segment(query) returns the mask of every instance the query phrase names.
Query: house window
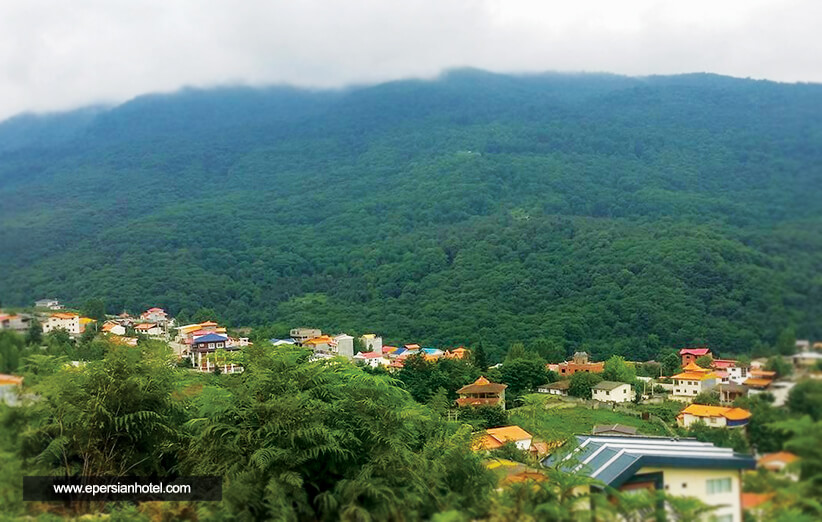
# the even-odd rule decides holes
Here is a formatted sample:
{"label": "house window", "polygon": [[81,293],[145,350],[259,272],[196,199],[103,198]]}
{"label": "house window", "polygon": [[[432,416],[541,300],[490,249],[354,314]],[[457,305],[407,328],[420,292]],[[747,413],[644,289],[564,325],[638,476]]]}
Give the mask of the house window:
{"label": "house window", "polygon": [[727,493],[732,491],[732,487],[731,478],[723,478],[719,479],[711,479],[707,480],[707,494],[714,494]]}

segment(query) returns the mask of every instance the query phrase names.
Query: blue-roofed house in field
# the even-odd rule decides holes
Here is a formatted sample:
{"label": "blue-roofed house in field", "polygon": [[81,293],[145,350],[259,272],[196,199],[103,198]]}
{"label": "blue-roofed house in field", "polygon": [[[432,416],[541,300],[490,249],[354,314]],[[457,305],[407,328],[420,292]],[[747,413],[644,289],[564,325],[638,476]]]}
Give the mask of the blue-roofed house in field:
{"label": "blue-roofed house in field", "polygon": [[675,439],[660,437],[634,436],[576,436],[577,447],[552,454],[543,460],[543,465],[586,475],[602,483],[601,488],[607,486],[622,491],[642,489],[662,490],[671,495],[697,497],[708,505],[719,506],[712,514],[716,520],[728,522],[742,522],[741,495],[741,474],[743,470],[754,469],[756,462],[753,456],[736,453],[731,448],[721,448],[707,442],[700,442],[694,439]]}
{"label": "blue-roofed house in field", "polygon": [[239,350],[239,347],[229,345],[227,336],[215,333],[210,333],[193,338],[191,346],[190,355],[192,366],[204,372],[212,372],[218,365],[223,373],[233,373],[242,371],[242,366],[231,361],[230,353]]}

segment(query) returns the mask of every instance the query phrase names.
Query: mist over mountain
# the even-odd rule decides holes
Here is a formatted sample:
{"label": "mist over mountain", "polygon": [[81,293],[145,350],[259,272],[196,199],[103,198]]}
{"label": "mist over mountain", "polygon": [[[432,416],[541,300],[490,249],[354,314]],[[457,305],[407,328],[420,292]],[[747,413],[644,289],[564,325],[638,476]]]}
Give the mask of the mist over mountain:
{"label": "mist over mountain", "polygon": [[792,325],[799,336],[822,338],[822,85],[755,81],[704,74],[635,78],[601,74],[504,75],[469,69],[451,71],[432,81],[412,80],[334,90],[305,90],[288,87],[189,89],[170,94],[142,96],[116,107],[97,107],[51,115],[23,115],[0,123],[0,300],[6,307],[54,296],[75,304],[101,296],[111,312],[161,306],[184,316],[207,306],[233,325],[313,325],[330,331],[381,332],[390,340],[438,344],[485,343],[497,355],[512,342],[546,337],[572,351],[585,346],[600,358],[615,353],[651,358],[660,347],[705,340],[721,352],[749,352],[758,342],[772,343],[783,329]]}

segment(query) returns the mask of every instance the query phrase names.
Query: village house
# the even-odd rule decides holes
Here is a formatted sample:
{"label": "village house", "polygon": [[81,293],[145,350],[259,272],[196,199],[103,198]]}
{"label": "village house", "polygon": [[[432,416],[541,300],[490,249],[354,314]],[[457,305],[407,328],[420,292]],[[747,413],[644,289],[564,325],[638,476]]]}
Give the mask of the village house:
{"label": "village house", "polygon": [[322,335],[317,337],[311,338],[297,343],[304,347],[309,348],[318,353],[330,354],[334,351],[335,345],[335,340],[330,336],[326,335]]}
{"label": "village house", "polygon": [[51,310],[60,310],[64,308],[57,299],[43,299],[35,301],[35,308],[43,308]]}
{"label": "village house", "polygon": [[24,314],[7,314],[0,311],[0,330],[11,330],[20,333],[26,332],[29,328],[31,324],[31,316]]}
{"label": "village house", "polygon": [[470,355],[470,351],[464,347],[461,346],[457,348],[452,350],[446,350],[444,356],[447,358],[462,359],[466,359]]}
{"label": "village house", "polygon": [[164,332],[163,328],[156,324],[152,323],[141,323],[134,326],[135,332],[141,335],[154,336],[162,336]]}
{"label": "village house", "polygon": [[750,456],[734,453],[732,449],[717,447],[713,443],[697,441],[693,439],[675,439],[664,437],[576,435],[576,448],[565,453],[557,452],[543,460],[543,465],[582,473],[600,482],[602,486],[589,486],[593,490],[601,490],[608,487],[621,491],[644,489],[655,491],[664,491],[669,495],[687,497],[698,497],[703,502],[717,509],[710,514],[718,520],[733,522],[742,522],[741,495],[741,470],[755,468],[755,460]]}
{"label": "village house", "polygon": [[556,365],[555,370],[561,376],[570,376],[577,372],[600,373],[604,372],[604,363],[600,362],[594,363],[589,361],[589,356],[587,352],[581,351],[574,354],[571,361],[564,361]]}
{"label": "village house", "polygon": [[59,329],[63,329],[71,335],[81,335],[80,317],[79,314],[58,312],[50,315],[46,321],[42,324],[43,332],[46,334]]}
{"label": "village house", "polygon": [[798,369],[806,369],[815,365],[817,362],[822,361],[822,353],[814,351],[805,351],[794,354],[791,358],[793,365]]}
{"label": "village house", "polygon": [[299,345],[310,339],[317,338],[321,337],[323,335],[321,330],[312,328],[295,328],[290,331],[290,337]]}
{"label": "village house", "polygon": [[680,350],[679,354],[681,358],[681,366],[683,367],[687,366],[692,363],[695,363],[698,358],[705,356],[712,357],[712,353],[710,349],[706,347],[700,347],[696,348],[684,348]]}
{"label": "village house", "polygon": [[203,372],[209,372],[214,371],[215,366],[220,366],[222,373],[232,373],[241,372],[243,367],[230,361],[228,355],[232,352],[236,351],[240,348],[230,346],[227,344],[228,340],[227,336],[214,333],[210,333],[199,337],[193,340],[190,352],[190,358],[192,366]]}
{"label": "village house", "polygon": [[23,377],[7,374],[0,374],[0,403],[4,403],[10,406],[16,406],[19,402],[19,396],[23,381]]}
{"label": "village house", "polygon": [[477,438],[471,446],[476,451],[490,451],[498,449],[507,443],[514,443],[517,449],[525,451],[530,451],[533,437],[530,433],[515,425],[488,429]]}
{"label": "village house", "polygon": [[349,359],[352,359],[354,355],[353,337],[344,333],[341,333],[334,337],[334,352]]}
{"label": "village house", "polygon": [[537,392],[560,396],[568,396],[568,392],[570,385],[570,380],[560,380],[553,383],[549,383],[541,385],[537,387]]}
{"label": "village house", "polygon": [[383,343],[382,337],[375,335],[377,334],[369,333],[370,334],[365,334],[360,337],[360,340],[364,348],[364,352],[373,352],[382,353]]}
{"label": "village house", "polygon": [[120,336],[126,335],[126,327],[114,321],[107,321],[101,326],[101,331],[104,333]]}
{"label": "village house", "polygon": [[695,404],[691,404],[684,409],[677,417],[677,422],[679,426],[687,428],[696,423],[701,422],[711,427],[724,428],[737,428],[746,426],[751,418],[751,413],[745,409],[739,408],[719,406],[711,406]]}
{"label": "village house", "polygon": [[773,453],[765,454],[757,461],[757,468],[759,468],[778,473],[784,473],[795,480],[799,478],[795,470],[788,468],[799,460],[798,456],[790,452],[782,451]]}
{"label": "village house", "polygon": [[154,307],[149,309],[142,313],[140,317],[141,321],[148,323],[153,323],[159,325],[163,327],[169,322],[169,318],[166,312],[161,308]]}
{"label": "village house", "polygon": [[386,366],[390,364],[390,360],[380,352],[358,352],[353,358],[354,361],[363,363],[373,368],[380,366]]}
{"label": "village house", "polygon": [[612,381],[601,381],[592,387],[592,399],[601,402],[623,403],[632,401],[635,395],[630,384]]}
{"label": "village house", "polygon": [[693,361],[684,366],[682,372],[672,377],[674,384],[671,396],[672,400],[677,400],[690,402],[696,396],[703,391],[711,389],[717,384],[718,377],[712,370],[700,367]]}
{"label": "village house", "polygon": [[732,404],[736,399],[747,396],[748,392],[748,388],[746,386],[732,382],[725,384],[719,384],[716,388],[719,394],[719,399],[722,404]]}
{"label": "village house", "polygon": [[457,405],[461,407],[472,406],[499,406],[505,409],[505,390],[508,385],[493,383],[481,375],[474,383],[464,386],[457,391],[459,397],[456,401]]}

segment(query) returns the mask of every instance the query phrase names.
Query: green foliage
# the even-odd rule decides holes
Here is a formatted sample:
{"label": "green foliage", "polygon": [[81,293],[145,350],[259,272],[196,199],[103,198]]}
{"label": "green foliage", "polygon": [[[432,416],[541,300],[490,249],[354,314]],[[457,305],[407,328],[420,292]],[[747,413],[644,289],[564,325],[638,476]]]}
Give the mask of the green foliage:
{"label": "green foliage", "polygon": [[798,415],[809,415],[813,420],[818,421],[822,420],[822,381],[814,380],[805,380],[798,383],[790,390],[787,405],[791,412]]}
{"label": "green foliage", "polygon": [[717,428],[710,427],[702,422],[698,422],[691,425],[686,432],[687,436],[694,437],[703,442],[710,442],[718,446],[733,448],[735,452],[746,453],[750,452],[750,446],[746,439],[744,430],[737,429]]}
{"label": "green foliage", "polygon": [[486,352],[482,342],[479,342],[476,346],[471,353],[473,365],[481,372],[486,371],[489,365]]}
{"label": "green foliage", "polygon": [[751,397],[736,399],[734,405],[749,410],[752,414],[747,427],[748,440],[757,453],[766,453],[780,451],[785,440],[785,434],[774,427],[776,422],[785,419],[785,412],[772,405],[772,400],[765,393]]}
{"label": "green foliage", "polygon": [[38,346],[42,343],[43,337],[42,325],[36,318],[32,318],[28,329],[26,333],[26,344],[34,346]]}
{"label": "green foliage", "polygon": [[605,362],[602,376],[603,380],[621,382],[632,384],[636,381],[636,371],[634,367],[626,363],[624,357],[615,355],[610,358]]}
{"label": "green foliage", "polygon": [[491,477],[469,446],[470,428],[446,425],[426,407],[414,403],[409,395],[386,379],[369,375],[352,366],[333,362],[304,364],[305,351],[287,349],[268,351],[256,347],[248,350],[245,372],[237,384],[229,389],[214,389],[199,396],[197,417],[190,422],[190,456],[182,467],[188,472],[225,475],[224,501],[234,516],[273,519],[334,519],[369,516],[376,519],[427,518],[440,511],[457,510],[476,516],[487,504]]}
{"label": "green foliage", "polygon": [[458,359],[442,358],[432,361],[427,361],[421,352],[407,357],[404,361],[404,366],[397,374],[397,379],[402,382],[404,386],[415,400],[424,404],[429,402],[440,387],[446,390],[451,401],[457,398],[456,390],[476,380],[480,376],[477,368],[469,362]]}
{"label": "green foliage", "polygon": [[695,363],[699,366],[703,368],[709,368],[711,367],[713,362],[713,358],[712,357],[708,355],[698,357],[695,361]]}
{"label": "green foliage", "polygon": [[681,359],[678,354],[674,353],[669,353],[664,356],[661,362],[663,373],[666,376],[671,376],[676,374],[680,372],[681,366]]}
{"label": "green foliage", "polygon": [[20,366],[22,358],[26,355],[27,351],[24,339],[14,332],[8,331],[0,331],[0,373],[15,373]]}
{"label": "green foliage", "polygon": [[706,390],[701,392],[695,397],[694,397],[692,402],[696,404],[714,406],[720,406],[720,401],[719,392],[714,390]]}
{"label": "green foliage", "polygon": [[[329,331],[379,331],[391,342],[406,340],[437,346],[474,345],[482,339],[490,362],[500,361],[510,343],[549,338],[569,354],[585,345],[598,361],[619,354],[638,361],[658,357],[660,348],[705,339],[731,353],[747,353],[759,340],[773,346],[787,324],[803,337],[822,338],[822,303],[817,261],[822,253],[819,134],[822,130],[822,88],[696,75],[639,79],[582,75],[507,76],[461,71],[427,82],[403,82],[339,91],[223,89],[146,97],[82,118],[62,142],[27,140],[1,123],[0,189],[1,295],[6,306],[53,294],[75,304],[100,297],[111,311],[161,305],[182,320],[205,305],[232,325],[315,325]],[[44,116],[43,128],[58,122]]]}
{"label": "green foliage", "polygon": [[507,359],[500,369],[501,379],[502,383],[507,384],[506,395],[506,399],[510,404],[515,404],[517,400],[522,394],[532,392],[540,385],[548,382],[552,382],[544,361],[538,357],[526,359],[525,358]]}
{"label": "green foliage", "polygon": [[789,327],[781,332],[776,342],[776,350],[778,354],[787,356],[792,355],[796,352],[796,336],[794,327]]}
{"label": "green foliage", "polygon": [[566,354],[562,345],[562,341],[557,339],[538,338],[529,343],[529,350],[534,353],[535,353],[545,361],[553,364],[561,362],[565,360]]}
{"label": "green foliage", "polygon": [[523,343],[515,343],[510,346],[505,362],[528,358],[531,355],[527,352]]}
{"label": "green foliage", "polygon": [[508,425],[508,413],[499,406],[472,406],[459,409],[459,418],[460,422],[466,422],[472,425],[476,429],[488,429]]}
{"label": "green foliage", "polygon": [[571,396],[587,399],[592,399],[592,387],[604,379],[598,374],[585,372],[575,372],[570,379],[570,384],[568,392]]}
{"label": "green foliage", "polygon": [[785,378],[793,373],[793,366],[790,362],[785,360],[782,356],[774,356],[769,358],[765,365],[764,369],[770,371],[775,371],[778,377]]}
{"label": "green foliage", "polygon": [[106,312],[104,300],[98,298],[86,300],[83,305],[80,312],[82,316],[94,319],[99,322],[105,321],[106,317]]}

